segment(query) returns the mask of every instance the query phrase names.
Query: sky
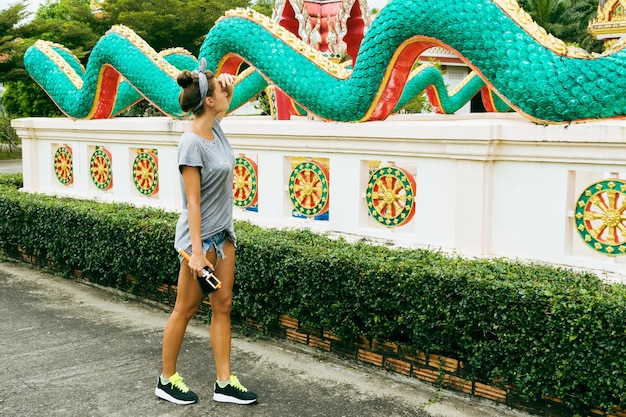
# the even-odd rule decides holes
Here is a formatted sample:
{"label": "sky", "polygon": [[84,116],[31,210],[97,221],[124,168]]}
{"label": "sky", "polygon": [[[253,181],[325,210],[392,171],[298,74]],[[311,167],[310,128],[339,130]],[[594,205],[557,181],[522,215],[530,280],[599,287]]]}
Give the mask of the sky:
{"label": "sky", "polygon": [[[40,4],[44,4],[46,0],[27,0],[28,5],[27,10],[32,12],[34,13],[38,8]],[[2,10],[6,9],[11,5],[18,3],[18,0],[0,0],[0,10]]]}

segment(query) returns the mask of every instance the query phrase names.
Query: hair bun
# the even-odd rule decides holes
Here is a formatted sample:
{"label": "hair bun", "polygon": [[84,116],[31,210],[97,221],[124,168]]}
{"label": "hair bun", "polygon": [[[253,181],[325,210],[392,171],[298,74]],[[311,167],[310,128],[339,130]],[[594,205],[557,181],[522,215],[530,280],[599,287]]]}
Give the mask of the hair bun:
{"label": "hair bun", "polygon": [[193,78],[192,73],[188,70],[182,70],[177,77],[177,82],[180,87],[185,88],[193,83]]}

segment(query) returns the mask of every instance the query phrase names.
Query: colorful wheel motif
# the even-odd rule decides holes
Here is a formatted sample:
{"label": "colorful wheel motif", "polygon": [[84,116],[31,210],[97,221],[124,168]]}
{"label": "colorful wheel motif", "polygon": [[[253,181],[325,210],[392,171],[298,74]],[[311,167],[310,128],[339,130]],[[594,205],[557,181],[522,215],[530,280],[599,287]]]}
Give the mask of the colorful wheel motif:
{"label": "colorful wheel motif", "polygon": [[327,169],[320,164],[314,161],[299,163],[292,171],[289,181],[289,192],[293,208],[298,212],[308,217],[313,217],[325,213],[329,207],[329,173]]}
{"label": "colorful wheel motif", "polygon": [[385,167],[374,171],[371,175],[367,186],[366,199],[368,210],[373,219],[384,226],[391,227],[395,227],[403,225],[410,221],[414,215],[415,211],[415,206],[414,202],[416,189],[416,184],[411,174],[407,171],[403,169],[395,167]]}
{"label": "colorful wheel motif", "polygon": [[152,196],[158,192],[158,161],[156,151],[145,151],[141,148],[133,164],[133,179],[135,186],[140,193],[146,196]]}
{"label": "colorful wheel motif", "polygon": [[612,256],[622,255],[626,253],[626,182],[618,179],[611,179],[597,182],[589,186],[580,196],[576,204],[575,213],[575,224],[578,232],[585,244],[595,251],[602,254]]}
{"label": "colorful wheel motif", "polygon": [[90,166],[90,172],[92,181],[97,188],[104,191],[111,189],[113,185],[112,178],[112,157],[109,151],[97,146],[91,157]]}
{"label": "colorful wheel motif", "polygon": [[56,150],[54,158],[54,166],[55,174],[59,182],[64,185],[71,185],[73,182],[73,158],[72,151],[71,147],[67,146],[61,146]]}
{"label": "colorful wheel motif", "polygon": [[234,205],[238,207],[245,208],[256,205],[258,201],[258,174],[257,164],[252,160],[246,157],[239,157],[235,160],[233,183],[233,191]]}

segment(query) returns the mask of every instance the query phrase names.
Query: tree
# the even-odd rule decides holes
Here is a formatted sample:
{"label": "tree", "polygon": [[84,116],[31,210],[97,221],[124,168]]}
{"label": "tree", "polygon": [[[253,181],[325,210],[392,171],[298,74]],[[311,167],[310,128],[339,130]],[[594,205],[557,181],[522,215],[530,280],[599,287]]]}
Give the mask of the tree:
{"label": "tree", "polygon": [[91,49],[113,24],[124,24],[132,29],[157,51],[172,47],[182,47],[194,54],[198,53],[205,36],[218,18],[228,9],[247,6],[248,0],[107,0],[100,3],[104,12],[100,14],[91,13],[90,0],[49,0],[38,9],[32,21],[19,25],[27,15],[25,1],[21,0],[18,4],[0,12],[0,55],[5,50],[9,55],[0,65],[0,82],[4,83],[7,90],[3,96],[6,112],[15,117],[62,115],[44,92],[30,77],[24,69],[23,56],[26,49],[38,39],[51,41],[64,45],[86,66]]}
{"label": "tree", "polygon": [[257,0],[252,7],[254,10],[269,17],[273,17],[273,11],[275,3],[275,1],[273,0]]}
{"label": "tree", "polygon": [[11,77],[13,71],[22,67],[20,56],[16,47],[23,35],[20,27],[18,23],[26,18],[29,14],[26,10],[26,5],[24,1],[21,1],[0,12],[0,81],[5,81]]}
{"label": "tree", "polygon": [[[89,52],[98,40],[103,29],[100,22],[92,15],[89,0],[49,0],[45,5],[41,6],[35,15],[34,19],[27,23],[19,24],[23,19],[18,20],[13,26],[15,31],[10,46],[10,60],[0,65],[0,79],[5,85],[6,91],[3,97],[3,101],[6,112],[13,117],[40,116],[58,116],[63,115],[52,102],[44,91],[32,80],[24,68],[23,60],[24,52],[39,39],[51,41],[62,44],[68,48],[79,58],[86,58]],[[11,9],[0,12],[0,16],[12,16]]]}
{"label": "tree", "polygon": [[[0,41],[0,79],[6,90],[2,97],[4,111],[9,117],[18,117],[31,115],[40,116],[60,113],[42,90],[30,77],[24,69],[23,56],[26,49],[35,42],[28,38],[28,25],[20,24],[31,14],[26,11],[26,1],[21,1],[0,12],[0,29],[2,34]],[[35,112],[31,113],[21,110],[22,103],[31,109],[36,108]]]}
{"label": "tree", "polygon": [[602,48],[602,42],[596,40],[587,33],[587,26],[590,20],[596,16],[598,4],[596,0],[520,0],[519,5],[532,17],[535,22],[542,27],[549,33],[562,40],[568,44],[578,46],[592,52],[601,52]]}
{"label": "tree", "polygon": [[183,47],[193,54],[197,54],[206,35],[213,25],[227,10],[239,7],[245,7],[249,6],[249,0],[154,0],[147,1],[128,0],[105,0],[102,4],[108,22],[112,24],[124,24],[133,30],[153,48],[158,51],[173,47]]}
{"label": "tree", "polygon": [[570,5],[571,0],[520,0],[519,4],[533,19],[538,25],[544,28],[547,32],[553,34],[556,38],[561,38],[564,31],[564,24],[562,17],[565,12]]}
{"label": "tree", "polygon": [[90,5],[90,0],[50,0],[39,8],[30,24],[26,25],[23,30],[25,36],[34,39],[41,39],[55,42],[61,44],[72,51],[80,59],[87,57],[89,52],[104,33],[109,28],[109,24],[93,14]]}
{"label": "tree", "polygon": [[562,17],[565,23],[565,31],[563,40],[567,42],[571,42],[590,52],[602,52],[603,48],[603,42],[596,39],[587,32],[588,23],[597,16],[598,4],[598,0],[573,0],[571,6],[567,8]]}

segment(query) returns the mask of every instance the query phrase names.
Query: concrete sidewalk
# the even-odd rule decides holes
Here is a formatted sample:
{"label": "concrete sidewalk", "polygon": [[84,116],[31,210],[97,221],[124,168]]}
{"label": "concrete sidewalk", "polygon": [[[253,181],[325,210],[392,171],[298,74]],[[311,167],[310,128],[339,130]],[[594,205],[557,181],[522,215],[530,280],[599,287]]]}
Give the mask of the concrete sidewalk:
{"label": "concrete sidewalk", "polygon": [[415,379],[352,363],[284,341],[259,340],[237,337],[233,340],[233,371],[243,383],[259,395],[259,404],[248,406],[213,403],[211,396],[214,368],[206,324],[196,321],[190,325],[180,356],[178,369],[188,384],[200,397],[199,404],[179,406],[155,398],[153,391],[160,369],[161,337],[168,313],[165,309],[140,303],[115,292],[42,273],[23,264],[6,261],[0,263],[0,357],[0,416],[12,416],[246,416],[273,417],[344,416],[374,417],[378,416],[455,417],[520,417],[529,415],[487,401],[436,389]]}

